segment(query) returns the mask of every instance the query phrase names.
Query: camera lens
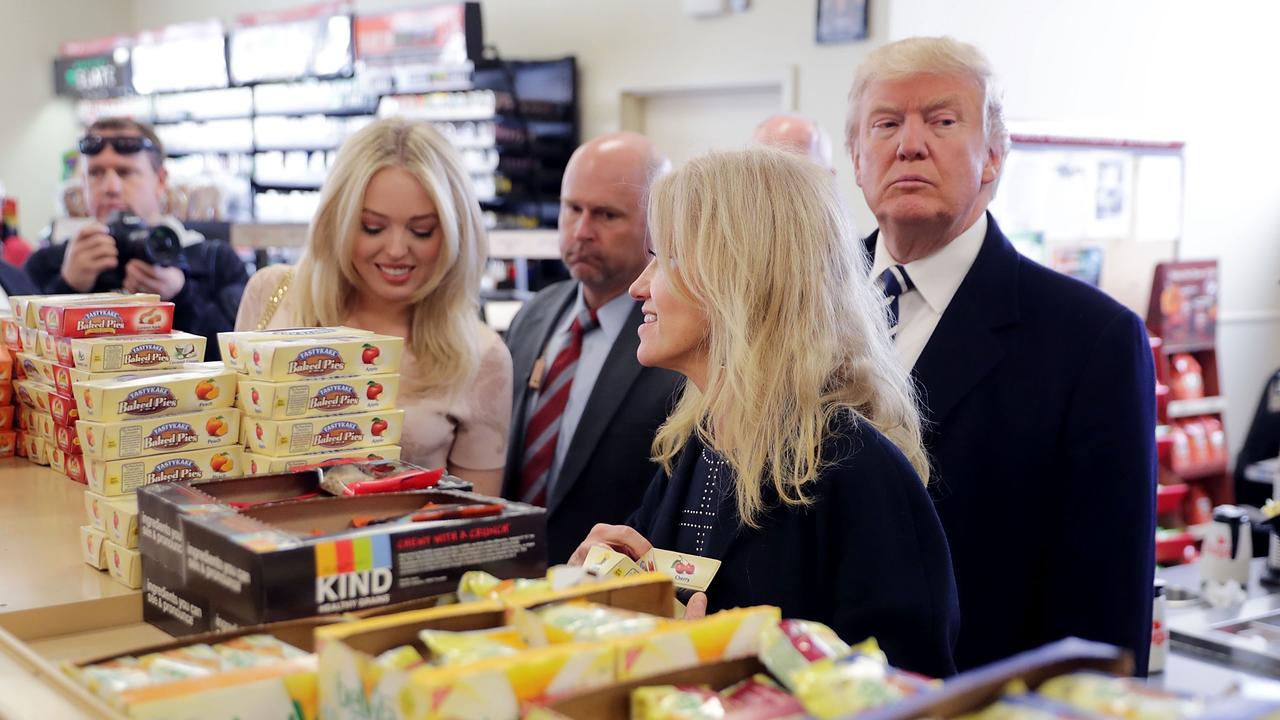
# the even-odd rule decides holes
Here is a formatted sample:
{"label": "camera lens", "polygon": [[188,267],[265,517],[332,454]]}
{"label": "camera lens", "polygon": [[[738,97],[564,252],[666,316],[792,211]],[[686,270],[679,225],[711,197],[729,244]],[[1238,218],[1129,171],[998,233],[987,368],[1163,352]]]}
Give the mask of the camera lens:
{"label": "camera lens", "polygon": [[157,225],[151,229],[145,240],[145,250],[148,260],[155,265],[168,267],[179,265],[182,257],[183,249],[177,233],[169,227],[164,225]]}

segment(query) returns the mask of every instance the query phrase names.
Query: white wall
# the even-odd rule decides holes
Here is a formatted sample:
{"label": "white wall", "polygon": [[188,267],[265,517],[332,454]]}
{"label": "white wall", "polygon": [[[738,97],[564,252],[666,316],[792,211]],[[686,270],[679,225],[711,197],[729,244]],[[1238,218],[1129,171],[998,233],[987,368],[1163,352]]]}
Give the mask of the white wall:
{"label": "white wall", "polygon": [[1280,95],[1273,91],[1273,70],[1280,66],[1280,45],[1274,38],[1280,21],[1280,6],[1243,0],[1225,0],[1209,4],[1187,0],[1075,0],[1066,3],[1049,0],[894,0],[889,9],[888,40],[915,35],[947,34],[976,44],[987,53],[1004,83],[1007,115],[1013,120],[1069,122],[1114,129],[1117,135],[1174,137],[1186,142],[1184,233],[1181,254],[1185,259],[1218,257],[1222,284],[1219,349],[1223,386],[1230,403],[1226,423],[1233,456],[1242,441],[1265,380],[1280,362],[1280,144],[1271,131],[1274,118],[1280,117]]}
{"label": "white wall", "polygon": [[7,195],[18,199],[22,235],[32,241],[53,215],[55,188],[61,178],[60,154],[73,147],[80,131],[70,102],[54,97],[52,64],[61,42],[99,37],[130,31],[134,27],[131,0],[36,0],[0,0],[0,101],[0,179]]}

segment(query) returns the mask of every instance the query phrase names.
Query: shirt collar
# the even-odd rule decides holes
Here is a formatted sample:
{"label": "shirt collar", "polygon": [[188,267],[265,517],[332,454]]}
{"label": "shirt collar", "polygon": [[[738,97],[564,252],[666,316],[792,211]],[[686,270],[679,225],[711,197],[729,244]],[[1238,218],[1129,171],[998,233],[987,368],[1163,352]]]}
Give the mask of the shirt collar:
{"label": "shirt collar", "polygon": [[[596,317],[605,336],[611,339],[616,339],[621,332],[632,309],[635,302],[627,292],[623,292],[596,310]],[[572,317],[576,317],[587,309],[581,284],[579,284],[575,302],[572,311]]]}
{"label": "shirt collar", "polygon": [[[924,301],[938,314],[944,312],[976,259],[985,238],[988,224],[987,216],[984,211],[976,222],[954,239],[929,256],[906,264],[905,269]],[[871,277],[878,278],[882,272],[895,262],[886,247],[883,233],[878,233]]]}

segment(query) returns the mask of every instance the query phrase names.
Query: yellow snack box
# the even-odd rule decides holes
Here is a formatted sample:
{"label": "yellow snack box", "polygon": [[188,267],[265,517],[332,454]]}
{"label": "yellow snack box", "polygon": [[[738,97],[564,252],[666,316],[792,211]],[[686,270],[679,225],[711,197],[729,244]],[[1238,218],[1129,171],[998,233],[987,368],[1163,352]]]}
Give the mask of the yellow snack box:
{"label": "yellow snack box", "polygon": [[235,408],[212,408],[198,412],[180,415],[107,422],[79,421],[75,428],[84,456],[93,460],[111,460],[233,445],[239,441],[240,411]]}
{"label": "yellow snack box", "polygon": [[401,378],[397,373],[360,378],[328,379],[282,383],[244,379],[240,380],[237,404],[247,415],[265,419],[284,420],[363,412],[385,411],[395,407]]}
{"label": "yellow snack box", "polygon": [[275,456],[306,454],[320,451],[371,448],[397,444],[401,438],[404,410],[390,411],[297,420],[280,421],[246,418],[241,425],[242,437],[246,448],[258,454]]}
{"label": "yellow snack box", "polygon": [[[115,300],[125,297],[123,294],[114,292],[104,292],[100,293],[76,293],[61,295],[38,295],[10,296],[10,306],[15,316],[23,326],[34,329],[39,328],[40,309],[44,306],[55,304],[65,305],[80,302],[106,300]],[[140,297],[159,299],[159,295],[141,295]]]}
{"label": "yellow snack box", "polygon": [[756,655],[760,645],[760,633],[763,628],[782,619],[780,610],[770,605],[721,611],[700,619],[674,622],[648,634],[617,639],[619,664],[618,680],[623,681],[651,675],[670,672],[714,661],[734,659]]}
{"label": "yellow snack box", "polygon": [[80,526],[81,549],[83,557],[86,563],[99,570],[103,570],[107,568],[106,561],[105,548],[106,536],[104,530],[90,526]]}
{"label": "yellow snack box", "polygon": [[115,501],[106,505],[107,515],[105,526],[107,537],[111,542],[129,549],[138,548],[138,509],[135,495],[122,496]]}
{"label": "yellow snack box", "polygon": [[117,496],[133,492],[143,485],[159,482],[210,480],[242,476],[244,469],[243,451],[237,445],[171,454],[110,461],[84,461],[88,484],[91,490],[104,496]]}
{"label": "yellow snack box", "polygon": [[55,386],[55,377],[51,362],[44,358],[30,352],[14,353],[16,362],[20,365],[26,378],[46,384],[50,386]]}
{"label": "yellow snack box", "polygon": [[54,430],[54,421],[52,415],[47,412],[37,411],[33,411],[32,416],[33,432],[48,443],[52,443],[55,439]]}
{"label": "yellow snack box", "polygon": [[54,338],[55,357],[60,364],[95,373],[171,368],[204,360],[207,340],[202,336],[176,331],[166,335],[114,336],[78,339]]}
{"label": "yellow snack box", "polygon": [[108,539],[103,544],[106,558],[107,568],[113,578],[122,584],[133,589],[140,589],[142,584],[142,565],[140,552],[135,549],[129,549]]}
{"label": "yellow snack box", "polygon": [[34,433],[25,433],[23,437],[25,441],[25,450],[28,460],[36,464],[44,466],[49,465],[49,460],[46,449],[47,444],[45,439]]}
{"label": "yellow snack box", "polygon": [[344,335],[251,341],[244,343],[241,349],[247,356],[242,360],[246,374],[255,378],[282,382],[289,381],[399,373],[404,338],[384,335],[366,334],[362,335]]}
{"label": "yellow snack box", "polygon": [[213,408],[228,408],[233,404],[236,387],[236,373],[221,363],[214,362],[188,366],[173,373],[147,376],[95,379],[82,382],[74,391],[81,419],[93,422],[105,422],[144,417],[185,414]]}
{"label": "yellow snack box", "polygon": [[[244,457],[247,468],[246,473],[251,475],[290,472],[298,468],[338,460],[356,459],[365,460],[400,460],[402,450],[400,445],[386,445],[373,448],[364,448],[297,455],[270,456],[258,454],[245,449]],[[252,422],[246,419],[241,422]]]}
{"label": "yellow snack box", "polygon": [[54,391],[54,387],[32,379],[13,381],[15,397],[19,404],[34,410],[46,413],[50,412],[48,394]]}
{"label": "yellow snack box", "polygon": [[66,475],[66,459],[67,455],[62,450],[47,443],[46,450],[48,456],[50,468],[61,474]]}
{"label": "yellow snack box", "polygon": [[333,327],[313,327],[291,328],[257,331],[225,332],[218,333],[218,341],[222,360],[242,373],[247,372],[244,362],[247,353],[240,352],[247,343],[266,340],[330,336],[347,336],[374,335],[369,331],[343,326]]}
{"label": "yellow snack box", "polygon": [[43,356],[44,352],[40,344],[39,331],[33,328],[21,327],[19,330],[20,344],[24,352],[39,356]]}

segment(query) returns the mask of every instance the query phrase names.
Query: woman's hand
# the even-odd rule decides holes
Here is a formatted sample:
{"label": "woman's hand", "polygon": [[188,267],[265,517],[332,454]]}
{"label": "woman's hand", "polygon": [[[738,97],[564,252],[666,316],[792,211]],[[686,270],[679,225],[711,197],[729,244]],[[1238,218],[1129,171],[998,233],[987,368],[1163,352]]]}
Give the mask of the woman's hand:
{"label": "woman's hand", "polygon": [[601,523],[594,526],[586,538],[575,551],[569,560],[569,565],[582,565],[592,546],[603,545],[637,560],[652,549],[651,543],[631,527],[623,525],[610,525]]}
{"label": "woman's hand", "polygon": [[685,620],[699,619],[706,616],[708,601],[706,594],[702,592],[696,592],[692,596],[686,606],[684,617]]}

